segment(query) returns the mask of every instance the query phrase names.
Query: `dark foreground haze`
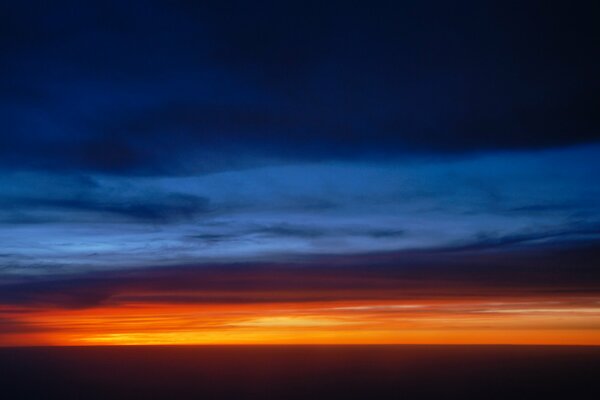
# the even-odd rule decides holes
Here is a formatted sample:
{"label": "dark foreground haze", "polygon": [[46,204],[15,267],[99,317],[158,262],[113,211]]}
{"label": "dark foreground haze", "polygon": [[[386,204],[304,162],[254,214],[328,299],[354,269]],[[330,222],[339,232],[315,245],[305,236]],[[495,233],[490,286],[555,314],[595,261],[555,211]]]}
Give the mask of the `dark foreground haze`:
{"label": "dark foreground haze", "polygon": [[191,399],[379,399],[383,398],[422,399],[475,398],[479,399],[550,398],[600,399],[600,347],[532,346],[398,346],[173,346],[0,348],[0,384],[4,399]]}

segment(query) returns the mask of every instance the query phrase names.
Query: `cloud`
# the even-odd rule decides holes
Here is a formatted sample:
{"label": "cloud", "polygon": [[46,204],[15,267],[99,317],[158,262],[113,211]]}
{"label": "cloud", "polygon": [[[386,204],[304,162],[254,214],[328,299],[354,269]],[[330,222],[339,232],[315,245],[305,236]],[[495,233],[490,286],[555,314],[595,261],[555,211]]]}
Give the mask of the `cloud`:
{"label": "cloud", "polygon": [[1,286],[0,304],[4,305],[34,307],[85,308],[103,305],[117,306],[132,303],[166,303],[173,304],[313,302],[352,300],[409,300],[470,297],[495,298],[511,297],[596,296],[600,294],[598,262],[600,255],[596,241],[566,247],[541,245],[512,250],[472,250],[455,253],[428,251],[412,251],[346,256],[330,256],[308,257],[301,261],[285,263],[268,263],[204,264],[71,274],[51,277],[15,277]]}
{"label": "cloud", "polygon": [[38,326],[19,320],[21,319],[6,317],[0,314],[0,335],[13,334],[19,334],[37,332],[42,332],[48,330],[43,327]]}
{"label": "cloud", "polygon": [[476,238],[469,243],[464,245],[458,245],[440,249],[443,251],[458,251],[481,250],[506,247],[513,247],[521,245],[528,245],[538,243],[556,243],[575,242],[579,240],[592,238],[593,239],[600,237],[600,227],[592,224],[575,224],[566,228],[541,232],[529,232],[506,235],[483,233],[476,235]]}
{"label": "cloud", "polygon": [[[18,198],[2,199],[1,204],[24,211],[56,211],[66,213],[58,219],[66,219],[73,220],[73,215],[79,212],[86,212],[98,214],[99,218],[106,214],[136,220],[156,222],[168,222],[184,218],[190,218],[198,214],[206,213],[210,211],[208,199],[184,194],[166,194],[168,195],[156,198],[131,198],[108,200],[83,197],[54,199],[50,198]],[[29,221],[26,216],[20,222],[44,222],[33,218]],[[9,217],[8,221],[16,222]]]}
{"label": "cloud", "polygon": [[139,223],[169,223],[192,218],[213,211],[208,197],[172,191],[143,189],[128,183],[120,183],[115,181],[105,182],[86,175],[61,175],[42,173],[12,174],[8,173],[0,176],[5,189],[0,195],[0,221],[5,224],[25,224],[71,222],[71,223],[98,222],[106,223],[124,221]]}
{"label": "cloud", "polygon": [[330,228],[318,225],[280,223],[267,225],[252,225],[226,234],[202,233],[190,235],[189,238],[215,243],[242,239],[255,236],[279,239],[284,238],[314,239],[333,238],[360,237],[375,238],[400,238],[407,233],[400,229],[371,228],[359,226],[351,227],[336,227]]}
{"label": "cloud", "polygon": [[3,274],[55,274],[67,271],[120,269],[148,265],[163,266],[248,261],[295,261],[304,257],[328,254],[344,255],[412,250],[465,251],[472,249],[511,249],[538,243],[555,244],[598,238],[598,187],[592,184],[598,172],[597,145],[563,150],[490,155],[467,159],[408,163],[318,163],[258,168],[186,177],[121,177],[112,175],[18,172],[0,174],[0,248]]}
{"label": "cloud", "polygon": [[19,4],[3,5],[0,98],[3,133],[0,137],[0,168],[29,169],[126,175],[193,174],[294,162],[402,159],[567,146],[598,141],[597,91],[600,85],[592,59],[598,29],[587,9],[524,6],[517,10],[500,1],[488,6],[450,7],[443,1],[431,7],[416,3],[360,6],[339,2],[258,5],[229,7],[210,3],[115,2],[95,1],[82,6],[56,1],[51,9],[42,4],[30,8]]}

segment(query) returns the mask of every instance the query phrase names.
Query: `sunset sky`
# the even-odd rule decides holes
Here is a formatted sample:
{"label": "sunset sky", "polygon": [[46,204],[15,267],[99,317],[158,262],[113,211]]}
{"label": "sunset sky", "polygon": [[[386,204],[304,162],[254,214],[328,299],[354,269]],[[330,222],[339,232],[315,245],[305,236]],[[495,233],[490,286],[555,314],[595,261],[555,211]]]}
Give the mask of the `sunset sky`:
{"label": "sunset sky", "polygon": [[486,1],[460,2],[430,1],[349,2],[323,1],[236,2],[218,1],[97,1],[2,1],[0,11],[0,346],[51,345],[163,344],[507,343],[600,345],[600,66],[596,59],[600,27],[591,9],[570,3]]}

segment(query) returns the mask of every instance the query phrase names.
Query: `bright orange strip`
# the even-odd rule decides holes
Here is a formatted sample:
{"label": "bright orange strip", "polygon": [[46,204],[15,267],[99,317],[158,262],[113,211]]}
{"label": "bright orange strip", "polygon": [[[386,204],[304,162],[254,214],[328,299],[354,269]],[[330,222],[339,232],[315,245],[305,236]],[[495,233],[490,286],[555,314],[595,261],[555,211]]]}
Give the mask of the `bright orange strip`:
{"label": "bright orange strip", "polygon": [[600,345],[600,300],[595,298],[573,299],[513,299],[494,300],[484,299],[403,302],[381,301],[199,305],[195,304],[156,304],[134,303],[75,310],[57,309],[11,309],[11,317],[23,328],[0,334],[0,345],[126,345],[149,344],[366,344],[398,343],[419,344],[571,344]]}

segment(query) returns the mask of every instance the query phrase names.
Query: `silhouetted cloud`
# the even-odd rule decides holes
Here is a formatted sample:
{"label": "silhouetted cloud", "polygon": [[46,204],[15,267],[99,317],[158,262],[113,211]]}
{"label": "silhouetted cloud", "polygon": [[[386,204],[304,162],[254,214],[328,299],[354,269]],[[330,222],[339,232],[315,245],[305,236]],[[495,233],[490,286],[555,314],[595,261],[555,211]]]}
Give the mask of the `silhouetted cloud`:
{"label": "silhouetted cloud", "polygon": [[568,296],[596,296],[600,294],[598,263],[600,259],[597,241],[563,246],[530,246],[515,250],[484,251],[473,249],[452,254],[434,251],[412,251],[346,256],[323,256],[306,258],[302,261],[275,264],[271,262],[259,263],[207,264],[72,274],[49,278],[22,277],[2,285],[0,304],[39,307],[83,308],[132,302],[215,303],[236,303],[287,302],[394,299],[446,298],[476,296],[497,298],[514,296],[529,297]]}

